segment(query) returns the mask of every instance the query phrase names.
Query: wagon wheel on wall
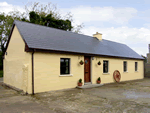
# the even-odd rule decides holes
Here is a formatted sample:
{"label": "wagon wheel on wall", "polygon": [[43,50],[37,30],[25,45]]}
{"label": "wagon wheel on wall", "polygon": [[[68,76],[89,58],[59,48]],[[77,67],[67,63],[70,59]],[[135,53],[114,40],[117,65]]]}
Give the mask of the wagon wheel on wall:
{"label": "wagon wheel on wall", "polygon": [[116,82],[120,82],[121,76],[120,72],[117,70],[115,70],[113,74],[113,76]]}

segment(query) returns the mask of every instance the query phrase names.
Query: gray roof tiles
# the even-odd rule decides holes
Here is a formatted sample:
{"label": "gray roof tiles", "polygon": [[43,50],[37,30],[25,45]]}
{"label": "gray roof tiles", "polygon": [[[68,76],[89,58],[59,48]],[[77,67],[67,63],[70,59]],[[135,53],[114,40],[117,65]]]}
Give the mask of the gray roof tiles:
{"label": "gray roof tiles", "polygon": [[100,55],[104,55],[121,57],[130,58],[143,59],[143,57],[142,57],[130,48],[127,45],[103,39],[100,41],[93,37],[75,33],[69,31],[65,31],[49,27],[43,26],[25,22],[17,21],[15,19],[14,23],[17,27],[20,33],[24,39],[27,44],[29,48],[35,48],[51,50],[55,50],[71,52],[82,53]]}

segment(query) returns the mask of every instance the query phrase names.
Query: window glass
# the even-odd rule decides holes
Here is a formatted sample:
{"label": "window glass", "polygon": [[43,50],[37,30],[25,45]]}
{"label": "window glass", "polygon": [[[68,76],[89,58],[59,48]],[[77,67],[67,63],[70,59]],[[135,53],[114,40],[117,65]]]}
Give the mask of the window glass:
{"label": "window glass", "polygon": [[64,59],[61,59],[61,62],[64,62]]}
{"label": "window glass", "polygon": [[68,66],[69,62],[69,60],[67,58],[65,61],[66,66]]}
{"label": "window glass", "polygon": [[86,59],[85,61],[86,65],[88,62]]}
{"label": "window glass", "polygon": [[135,71],[139,70],[138,69],[138,64],[139,63],[135,62]]}
{"label": "window glass", "polygon": [[108,61],[103,61],[103,73],[108,73]]}
{"label": "window glass", "polygon": [[60,61],[60,74],[70,74],[70,59],[68,58],[61,58]]}
{"label": "window glass", "polygon": [[124,72],[128,71],[127,70],[127,62],[125,60],[123,63]]}

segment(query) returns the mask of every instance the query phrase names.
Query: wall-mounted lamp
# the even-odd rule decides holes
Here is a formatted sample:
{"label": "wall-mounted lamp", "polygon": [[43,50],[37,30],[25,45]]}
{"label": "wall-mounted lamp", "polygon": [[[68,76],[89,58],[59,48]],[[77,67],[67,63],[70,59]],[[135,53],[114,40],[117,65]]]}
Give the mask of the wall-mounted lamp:
{"label": "wall-mounted lamp", "polygon": [[7,51],[5,54],[7,55]]}
{"label": "wall-mounted lamp", "polygon": [[92,57],[92,60],[94,60],[94,57]]}

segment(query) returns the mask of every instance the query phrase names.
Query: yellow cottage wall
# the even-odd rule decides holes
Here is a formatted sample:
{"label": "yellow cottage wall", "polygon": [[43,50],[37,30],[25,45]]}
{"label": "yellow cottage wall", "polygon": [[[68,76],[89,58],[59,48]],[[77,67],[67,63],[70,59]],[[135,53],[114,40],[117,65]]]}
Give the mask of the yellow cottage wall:
{"label": "yellow cottage wall", "polygon": [[[34,55],[34,89],[35,93],[49,91],[53,90],[57,90],[71,88],[75,88],[77,85],[77,83],[80,78],[83,80],[83,85],[84,83],[84,65],[80,65],[79,63],[80,59],[84,61],[84,56],[82,55],[67,54],[49,53],[45,53],[35,52]],[[15,25],[7,50],[7,55],[3,56],[5,57],[3,61],[4,61],[4,83],[11,85],[28,92],[30,95],[32,92],[32,84],[31,80],[32,74],[31,53],[29,53],[25,52],[25,44],[16,26]],[[119,70],[121,74],[121,81],[140,79],[143,79],[143,61],[141,60],[134,60],[114,58],[94,57],[94,60],[91,60],[91,81],[94,85],[95,84],[98,77],[101,77],[101,82],[104,83],[109,83],[114,82],[113,75],[114,70]],[[70,58],[70,64],[71,76],[60,76],[60,58]],[[109,73],[107,74],[103,74],[103,60],[108,60],[109,62]],[[123,72],[123,61],[127,61],[127,66],[128,72]],[[138,62],[138,72],[135,72],[135,62]],[[102,64],[100,66],[96,64],[100,60]]]}
{"label": "yellow cottage wall", "polygon": [[15,26],[12,33],[8,47],[6,52],[7,52],[7,55],[5,54],[3,61],[4,63],[3,67],[4,75],[4,83],[8,84],[10,85],[28,92],[31,92],[31,53],[29,53],[25,52],[25,44],[16,26]]}
{"label": "yellow cottage wall", "polygon": [[[81,78],[83,81],[84,79],[84,65],[79,65],[79,61],[82,60],[84,60],[84,58],[83,56],[75,55],[55,54],[56,53],[39,53],[35,52],[34,55],[34,77],[35,93],[47,91],[54,90],[64,89],[69,88],[75,88],[77,85],[77,81]],[[71,73],[69,74],[73,76],[60,76],[60,58],[70,58],[71,63],[70,64],[71,66],[70,71]]]}
{"label": "yellow cottage wall", "polygon": [[[121,81],[126,81],[130,80],[143,79],[144,77],[143,65],[143,61],[141,60],[135,60],[127,59],[111,58],[97,57],[96,56],[94,60],[92,60],[92,83],[94,83],[95,84],[98,77],[101,77],[101,83],[110,83],[115,82],[113,76],[114,71],[117,70],[120,72],[121,76]],[[108,60],[109,62],[108,71],[110,71],[106,74],[107,73],[103,73],[103,60]],[[127,61],[127,72],[124,72],[123,69],[123,61]],[[138,70],[136,73],[135,70],[135,62],[138,62]],[[102,64],[100,66],[96,64],[99,60]]]}
{"label": "yellow cottage wall", "polygon": [[[57,90],[69,88],[75,88],[77,85],[78,80],[81,78],[83,82],[83,86],[84,84],[84,65],[79,65],[79,61],[82,60],[84,61],[84,56],[67,54],[49,53],[44,53],[36,52],[34,55],[34,69],[35,93],[48,91],[53,90]],[[132,60],[109,58],[95,57],[93,61],[91,58],[91,82],[96,85],[96,81],[98,77],[101,77],[101,82],[104,83],[109,83],[114,82],[113,76],[113,72],[116,70],[119,70],[121,74],[121,81],[133,80],[138,79],[143,79],[143,61],[141,60]],[[73,76],[59,76],[60,74],[60,58],[70,58],[70,63],[71,73],[69,73]],[[108,60],[109,62],[109,74],[103,74],[103,60]],[[123,72],[123,61],[127,61],[127,66],[128,72]],[[138,62],[138,72],[135,72],[135,62]],[[100,60],[102,64],[100,66],[96,63]]]}

